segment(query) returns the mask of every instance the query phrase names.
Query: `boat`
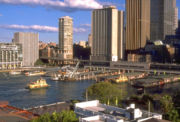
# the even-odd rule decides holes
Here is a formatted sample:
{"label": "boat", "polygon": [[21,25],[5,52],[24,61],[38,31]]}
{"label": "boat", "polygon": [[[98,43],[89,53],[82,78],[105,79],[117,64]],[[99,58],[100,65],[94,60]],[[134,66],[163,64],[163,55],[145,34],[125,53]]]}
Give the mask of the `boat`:
{"label": "boat", "polygon": [[51,76],[51,80],[56,81],[58,81],[60,79],[61,75],[62,74],[58,74],[56,73]]}
{"label": "boat", "polygon": [[60,80],[59,79],[59,77],[55,76],[57,77],[51,77],[51,80],[56,81]]}
{"label": "boat", "polygon": [[34,76],[45,75],[47,73],[43,71],[35,71],[33,72],[26,72],[25,75],[28,76]]}
{"label": "boat", "polygon": [[41,79],[39,79],[35,82],[31,82],[33,83],[28,84],[26,88],[29,89],[35,89],[46,88],[50,86],[47,84],[45,79],[39,78]]}
{"label": "boat", "polygon": [[8,73],[11,75],[17,75],[21,74],[21,71],[15,71],[13,70]]}
{"label": "boat", "polygon": [[128,80],[127,76],[122,75],[121,77],[121,75],[116,79],[115,80],[116,83],[127,82]]}

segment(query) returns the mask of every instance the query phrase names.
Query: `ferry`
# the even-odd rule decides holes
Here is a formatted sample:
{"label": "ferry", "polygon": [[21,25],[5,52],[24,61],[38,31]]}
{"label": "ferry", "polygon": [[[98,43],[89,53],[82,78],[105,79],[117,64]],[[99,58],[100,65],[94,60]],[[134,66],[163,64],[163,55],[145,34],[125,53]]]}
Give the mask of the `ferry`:
{"label": "ferry", "polygon": [[26,88],[29,89],[33,89],[46,88],[50,86],[47,84],[45,79],[39,78],[41,79],[39,79],[35,82],[33,82],[29,84],[28,84]]}
{"label": "ferry", "polygon": [[43,71],[35,71],[33,72],[26,72],[25,75],[28,76],[34,76],[45,75],[47,73]]}
{"label": "ferry", "polygon": [[8,73],[11,75],[20,75],[21,73],[21,71],[13,71],[13,70]]}
{"label": "ferry", "polygon": [[127,82],[128,80],[127,76],[123,76],[125,75],[121,76],[120,74],[119,78],[115,79],[115,81],[116,83]]}

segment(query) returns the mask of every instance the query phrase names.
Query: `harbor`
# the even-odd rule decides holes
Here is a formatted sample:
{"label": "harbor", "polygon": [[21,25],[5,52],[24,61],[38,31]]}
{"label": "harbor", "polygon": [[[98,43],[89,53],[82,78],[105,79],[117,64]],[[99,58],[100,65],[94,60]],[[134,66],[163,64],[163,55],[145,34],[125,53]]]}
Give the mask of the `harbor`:
{"label": "harbor", "polygon": [[[166,94],[164,93],[171,94],[178,90],[180,84],[179,79],[179,75],[171,74],[161,74],[153,73],[149,74],[145,72],[126,71],[120,70],[111,70],[95,69],[97,70],[92,69],[90,70],[86,68],[78,68],[74,75],[77,79],[73,81],[69,80],[70,81],[54,81],[51,76],[44,75],[30,76],[26,76],[23,71],[21,74],[14,75],[7,73],[9,72],[4,73],[0,73],[0,99],[4,101],[9,101],[10,105],[24,109],[25,108],[32,108],[32,107],[44,105],[58,102],[74,100],[85,100],[85,97],[83,95],[88,87],[97,82],[103,82],[105,81],[112,82],[112,80],[116,80],[119,82],[114,82],[128,92],[126,97],[139,93],[138,92],[139,87],[134,87],[135,83],[138,83],[145,89],[146,93],[153,94]],[[45,79],[49,87],[44,89],[30,90],[25,88],[27,85],[41,78]],[[46,74],[53,74],[58,72],[62,68],[57,68],[45,69]],[[158,83],[158,81],[163,79],[165,81],[164,85],[160,85],[150,86],[152,82]]]}

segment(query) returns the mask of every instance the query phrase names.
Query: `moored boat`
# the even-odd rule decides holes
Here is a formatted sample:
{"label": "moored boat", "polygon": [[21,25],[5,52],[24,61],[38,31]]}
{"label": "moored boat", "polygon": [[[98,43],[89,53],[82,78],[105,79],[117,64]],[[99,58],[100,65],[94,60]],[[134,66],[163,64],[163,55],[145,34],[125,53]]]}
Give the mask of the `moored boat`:
{"label": "moored boat", "polygon": [[60,80],[59,79],[59,77],[51,77],[51,80],[56,81]]}
{"label": "moored boat", "polygon": [[41,79],[43,78],[39,79],[35,82],[33,82],[29,84],[28,84],[26,88],[29,89],[33,89],[46,88],[50,86],[50,85],[47,84],[45,79]]}
{"label": "moored boat", "polygon": [[127,76],[123,76],[125,75],[121,76],[121,75],[116,79],[115,80],[116,83],[127,82],[128,80]]}
{"label": "moored boat", "polygon": [[13,71],[13,70],[8,73],[11,75],[17,75],[21,74],[21,71]]}
{"label": "moored boat", "polygon": [[45,75],[47,73],[43,71],[35,71],[33,72],[26,72],[25,75],[28,76],[34,76]]}

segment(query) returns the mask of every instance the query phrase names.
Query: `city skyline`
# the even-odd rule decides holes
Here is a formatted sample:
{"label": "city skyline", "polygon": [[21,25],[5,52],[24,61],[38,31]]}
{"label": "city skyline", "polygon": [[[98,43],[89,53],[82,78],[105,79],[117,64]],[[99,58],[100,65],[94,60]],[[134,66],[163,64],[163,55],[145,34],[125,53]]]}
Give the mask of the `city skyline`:
{"label": "city skyline", "polygon": [[[67,0],[65,0],[66,3],[64,9],[61,5],[54,6],[50,4],[41,2],[28,2],[29,0],[23,3],[23,1],[16,0],[15,2],[11,3],[7,2],[7,0],[0,0],[0,34],[1,32],[0,38],[0,42],[11,42],[12,39],[15,32],[39,32],[40,40],[41,41],[46,42],[50,42],[50,41],[58,43],[58,19],[63,16],[69,16],[73,18],[74,22],[74,42],[78,42],[82,40],[88,41],[88,34],[90,34],[91,30],[91,12],[92,10],[102,6],[103,5],[116,5],[119,11],[120,10],[125,10],[125,0],[87,0],[88,1],[92,3],[93,1],[95,4],[95,6],[88,5],[86,1],[80,0],[75,0],[77,1],[81,1],[81,4],[76,3],[72,3],[71,0],[69,0],[68,6],[67,4]],[[177,1],[177,6],[179,9],[180,3],[180,1]],[[48,0],[46,1],[50,1],[52,0]],[[61,2],[63,1],[58,1]]]}
{"label": "city skyline", "polygon": [[42,0],[38,0],[35,2],[28,0],[22,0],[24,1],[17,0],[14,2],[9,2],[6,0],[0,0],[0,33],[1,33],[0,37],[0,41],[7,42],[11,42],[11,41],[13,37],[13,33],[18,32],[39,32],[40,40],[41,41],[47,42],[52,41],[58,43],[58,19],[62,17],[63,16],[69,16],[73,18],[74,22],[74,42],[78,42],[82,40],[88,41],[88,35],[90,34],[91,30],[91,11],[94,9],[100,8],[104,5],[110,5],[112,4],[117,6],[119,10],[124,10],[125,5],[125,1],[107,0],[77,0],[72,2],[72,0],[62,0],[54,2],[52,0],[48,0],[45,2],[40,1]]}

